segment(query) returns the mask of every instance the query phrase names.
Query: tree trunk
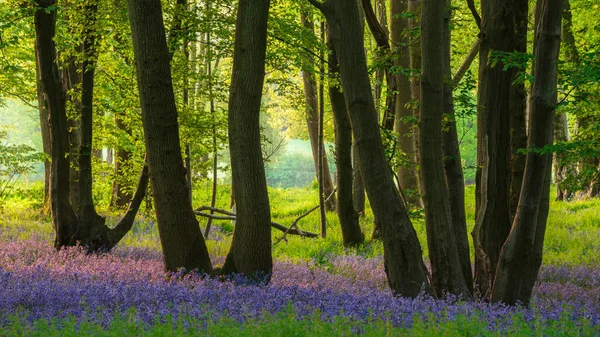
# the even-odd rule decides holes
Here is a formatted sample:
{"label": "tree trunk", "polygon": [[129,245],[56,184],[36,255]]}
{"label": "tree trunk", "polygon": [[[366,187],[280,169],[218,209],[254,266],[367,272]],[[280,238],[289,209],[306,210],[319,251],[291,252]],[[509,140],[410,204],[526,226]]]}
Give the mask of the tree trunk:
{"label": "tree trunk", "polygon": [[364,50],[364,42],[360,24],[358,7],[355,1],[337,0],[329,0],[324,3],[309,1],[322,10],[332,30],[332,38],[340,65],[341,80],[346,103],[348,108],[359,159],[361,172],[374,215],[381,228],[384,250],[384,265],[390,287],[396,295],[415,297],[423,290],[429,291],[426,268],[423,262],[421,248],[415,232],[395,185],[383,150],[377,117],[369,81]]}
{"label": "tree trunk", "polygon": [[[124,167],[131,164],[132,153],[125,144],[118,143],[116,150],[116,154],[114,162],[114,179],[112,189],[111,206],[122,207],[129,204],[133,196],[128,190],[123,188],[124,178],[125,172]],[[131,131],[123,121],[119,113],[115,113],[114,119],[116,128],[121,132],[131,136]]]}
{"label": "tree trunk", "polygon": [[443,162],[450,208],[452,229],[457,247],[458,255],[464,278],[470,293],[472,293],[473,278],[470,257],[470,251],[467,230],[465,206],[465,191],[464,180],[459,143],[456,124],[453,100],[453,95],[454,83],[452,79],[451,67],[450,63],[451,59],[451,33],[450,35],[451,0],[446,1],[446,11],[444,16],[443,33],[444,60],[443,113],[446,117],[447,122],[442,126],[443,158]]}
{"label": "tree trunk", "polygon": [[470,288],[464,275],[458,250],[453,226],[447,187],[445,179],[442,146],[442,122],[444,111],[444,76],[448,73],[445,67],[445,51],[449,47],[444,40],[444,24],[449,23],[444,21],[444,13],[446,5],[446,0],[431,1],[422,2],[421,33],[422,67],[421,82],[421,108],[420,131],[421,175],[428,245],[432,271],[432,284],[437,295],[441,297],[448,293],[460,295],[467,298],[471,297]]}
{"label": "tree trunk", "polygon": [[[345,101],[344,96],[339,87],[330,84],[329,89],[330,101],[334,118],[335,130],[336,165],[338,178],[337,185],[337,211],[341,226],[343,242],[344,246],[356,246],[360,244],[365,240],[358,219],[358,214],[354,206],[352,194],[353,175],[352,162],[352,130]],[[339,70],[337,58],[330,33],[328,33],[327,41],[330,52],[328,56],[329,76],[338,76]]]}
{"label": "tree trunk", "polygon": [[[81,103],[81,87],[82,81],[81,74],[78,73],[79,68],[74,56],[70,56],[63,66],[62,76],[63,90],[65,92],[66,102],[70,102],[70,105],[65,104],[65,110],[69,111],[67,120],[68,126],[68,134],[69,148],[67,154],[69,158],[70,167],[69,188],[69,192],[71,204],[77,214],[80,203],[79,164],[79,154],[81,146],[81,125],[80,114],[82,110]],[[69,32],[74,35],[78,32]]]}
{"label": "tree trunk", "polygon": [[181,153],[177,114],[170,70],[169,57],[164,28],[161,5],[159,0],[152,0],[143,2],[128,0],[128,10],[133,42],[138,85],[142,110],[142,116],[150,177],[166,270],[173,271],[183,267],[188,270],[197,269],[201,272],[211,273],[212,268],[206,245],[193,212],[185,177],[185,170]]}
{"label": "tree trunk", "polygon": [[270,0],[253,1],[240,0],[237,13],[232,78],[230,90],[228,123],[232,173],[234,183],[237,219],[231,247],[222,270],[222,274],[241,273],[249,277],[268,282],[272,271],[271,232],[270,226],[271,220],[265,173],[260,140],[260,126],[259,119],[263,84],[265,73],[265,63],[267,28]]}
{"label": "tree trunk", "polygon": [[[417,179],[419,179],[419,170],[418,168],[420,164],[419,141],[420,99],[421,90],[419,77],[414,75],[420,73],[421,63],[421,47],[419,35],[413,35],[413,38],[409,38],[409,54],[410,68],[413,74],[410,78],[411,86],[411,98],[412,100],[410,105],[413,111],[413,120],[416,121],[413,126],[414,151],[415,164],[414,168]],[[409,29],[412,31],[419,29],[421,12],[421,0],[408,0],[408,10],[412,15],[412,19],[408,19]],[[423,201],[421,195],[421,182],[417,180],[418,183],[415,195],[418,207],[423,207]]]}
{"label": "tree trunk", "polygon": [[511,216],[509,203],[511,178],[510,120],[512,83],[514,70],[504,71],[501,60],[493,67],[489,55],[496,51],[513,53],[515,49],[515,19],[522,14],[516,14],[520,9],[511,3],[486,0],[481,3],[482,24],[480,52],[477,121],[477,152],[476,223],[473,233],[475,252],[475,279],[478,290],[484,297],[488,297],[501,249],[509,233],[511,225]]}
{"label": "tree trunk", "polygon": [[365,206],[366,200],[365,193],[365,189],[361,174],[359,161],[357,147],[355,143],[353,143],[352,148],[352,166],[353,170],[352,191],[354,207],[360,217],[365,215]]}
{"label": "tree trunk", "polygon": [[70,202],[69,187],[69,160],[67,153],[69,146],[66,112],[66,96],[62,86],[57,64],[55,63],[56,53],[54,39],[56,24],[56,11],[48,8],[56,5],[56,0],[40,1],[36,2],[37,7],[34,20],[36,35],[35,43],[36,53],[36,59],[39,69],[39,80],[42,84],[46,100],[50,123],[51,152],[52,154],[50,194],[52,211],[52,220],[56,235],[54,245],[56,249],[76,244],[73,235],[77,227],[77,219]]}
{"label": "tree trunk", "polygon": [[410,41],[405,33],[408,29],[408,19],[401,18],[397,18],[398,15],[408,10],[408,0],[392,0],[390,8],[391,24],[391,39],[393,52],[398,55],[398,59],[394,64],[401,69],[395,77],[398,91],[395,104],[395,129],[398,139],[398,147],[401,152],[402,159],[401,164],[398,169],[398,177],[399,187],[407,197],[407,201],[414,206],[420,206],[419,197],[418,179],[416,169],[416,165],[414,133],[414,110],[411,106],[411,89],[410,78],[406,73],[410,67],[410,58],[408,45]]}
{"label": "tree trunk", "polygon": [[[93,113],[93,97],[95,66],[97,57],[96,44],[96,31],[95,27],[98,8],[97,0],[85,2],[82,8],[84,19],[83,35],[84,37],[82,44],[83,54],[83,59],[81,63],[81,103],[80,126],[81,140],[78,157],[79,163],[79,197],[78,218],[81,223],[86,224],[85,226],[80,226],[79,231],[105,225],[105,219],[99,216],[96,211],[94,205],[92,191],[92,145],[93,129],[92,125]],[[78,235],[88,236],[88,234],[81,233]]]}
{"label": "tree trunk", "polygon": [[[568,176],[572,173],[573,167],[567,161],[563,154],[557,153],[554,157],[553,165],[554,167],[554,181],[556,185],[556,201],[570,201],[572,194],[569,188],[563,185],[563,183]],[[554,118],[554,143],[562,142],[565,143],[569,141],[569,134],[567,114],[564,112],[556,112]]]}
{"label": "tree trunk", "polygon": [[513,305],[520,301],[526,305],[529,303],[533,287],[541,264],[543,243],[549,206],[549,190],[551,170],[552,153],[540,154],[534,150],[552,144],[554,112],[557,96],[557,68],[561,31],[562,0],[544,0],[541,4],[541,16],[536,31],[535,64],[531,103],[530,128],[525,173],[517,211],[510,234],[502,250],[493,289],[492,301]]}
{"label": "tree trunk", "polygon": [[[320,172],[319,167],[319,152],[323,153],[323,184],[324,195],[329,196],[333,190],[333,184],[324,147],[319,150],[318,131],[319,127],[318,122],[318,117],[319,107],[317,95],[317,85],[314,73],[314,61],[312,57],[309,57],[309,63],[305,66],[312,70],[303,69],[302,74],[304,93],[307,107],[306,114],[306,119],[313,158],[317,179],[320,180],[319,176]],[[304,27],[314,33],[314,23],[305,13],[301,13],[301,19]],[[333,196],[326,204],[326,211],[335,211],[335,199]]]}
{"label": "tree trunk", "polygon": [[39,61],[36,57],[36,82],[38,106],[42,139],[43,152],[47,156],[44,161],[44,192],[42,212],[44,214],[50,214],[51,209],[50,194],[51,172],[51,164],[49,159],[51,156],[51,144],[50,133],[49,114],[46,96],[45,98],[44,87],[41,78],[40,68],[38,62]]}
{"label": "tree trunk", "polygon": [[[527,91],[525,87],[525,82],[517,80],[517,75],[521,72],[525,72],[527,69],[512,68],[511,71],[513,85],[511,85],[509,110],[510,116],[510,155],[511,175],[509,195],[509,202],[510,216],[511,222],[515,215],[522,183],[525,165],[525,155],[517,151],[526,149],[527,143],[527,128],[526,124],[527,104]],[[512,0],[515,7],[514,14],[514,48],[517,52],[525,54],[527,50],[528,14],[528,0]]]}
{"label": "tree trunk", "polygon": [[379,0],[376,5],[381,8],[380,13],[379,20],[369,0],[361,0],[362,5],[368,25],[376,41],[378,48],[376,57],[383,60],[383,69],[377,70],[377,75],[375,93],[375,102],[376,110],[379,117],[379,108],[382,91],[381,87],[383,80],[383,75],[385,75],[387,89],[386,100],[386,104],[384,108],[384,114],[381,123],[384,130],[394,131],[394,122],[397,86],[395,76],[391,73],[392,61],[387,61],[392,51],[390,45],[387,28],[387,21],[385,8],[385,4]]}

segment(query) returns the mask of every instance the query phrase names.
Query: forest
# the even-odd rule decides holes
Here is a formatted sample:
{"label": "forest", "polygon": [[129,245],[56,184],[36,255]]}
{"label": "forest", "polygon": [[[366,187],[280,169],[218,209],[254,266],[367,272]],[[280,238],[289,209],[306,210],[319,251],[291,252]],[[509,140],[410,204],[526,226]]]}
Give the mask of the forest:
{"label": "forest", "polygon": [[591,0],[0,0],[0,336],[353,336],[600,336],[600,2]]}

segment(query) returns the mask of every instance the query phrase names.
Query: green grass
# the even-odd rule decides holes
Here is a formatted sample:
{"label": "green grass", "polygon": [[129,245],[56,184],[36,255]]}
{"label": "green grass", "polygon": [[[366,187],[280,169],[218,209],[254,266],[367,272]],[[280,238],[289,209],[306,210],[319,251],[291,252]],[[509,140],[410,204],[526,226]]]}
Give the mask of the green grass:
{"label": "green grass", "polygon": [[337,316],[331,322],[323,321],[318,311],[300,320],[294,311],[290,309],[273,315],[266,314],[259,318],[252,318],[242,324],[228,318],[213,319],[209,317],[202,319],[187,316],[185,320],[188,324],[184,325],[181,319],[168,318],[164,321],[157,321],[150,325],[134,320],[132,315],[113,319],[107,327],[95,322],[84,321],[77,323],[75,319],[69,318],[50,320],[36,320],[31,324],[23,317],[13,316],[8,324],[0,327],[0,336],[13,337],[21,336],[40,337],[85,336],[113,336],[117,337],[140,336],[170,336],[174,337],[193,336],[237,336],[241,337],[248,336],[348,336],[357,334],[376,337],[383,336],[444,336],[448,337],[471,336],[599,336],[600,326],[593,327],[584,321],[573,321],[565,316],[546,324],[536,325],[529,324],[521,317],[517,315],[506,325],[504,331],[488,330],[487,321],[481,317],[471,317],[457,316],[453,320],[439,321],[430,319],[418,320],[410,328],[394,327],[385,320],[376,320],[368,322],[357,322],[345,316]]}
{"label": "green grass", "polygon": [[[555,265],[577,265],[600,266],[600,213],[600,199],[564,203],[553,201],[551,203],[544,250],[544,263]],[[373,229],[373,216],[368,206],[366,215],[360,219],[361,227],[368,241],[361,247],[349,249],[343,247],[339,222],[335,213],[327,213],[328,227],[326,238],[306,238],[290,235],[275,245],[273,252],[275,258],[289,260],[308,260],[322,261],[329,255],[357,254],[368,257],[381,256],[383,252],[381,243],[368,240]],[[54,236],[50,217],[40,215],[41,183],[34,184],[20,184],[18,190],[3,202],[0,214],[0,240],[23,239],[35,236],[51,241]],[[271,211],[273,220],[288,226],[299,216],[317,204],[317,191],[311,187],[286,189],[274,188],[269,189]],[[133,229],[123,240],[121,244],[129,246],[161,249],[153,211],[142,207]],[[214,221],[213,226],[219,230],[218,240],[208,240],[207,244],[213,255],[224,256],[229,248],[233,227],[230,221]],[[210,182],[196,184],[194,194],[194,207],[210,204]],[[474,198],[475,186],[468,186],[466,190],[466,208],[469,233],[474,225],[475,202]],[[314,211],[299,222],[298,226],[303,230],[319,233],[319,211]],[[426,234],[423,218],[412,219],[426,258],[427,256]],[[228,209],[230,197],[229,186],[219,186],[217,202],[217,207]],[[116,223],[124,210],[109,210],[101,206],[99,212],[107,216],[109,223]],[[273,229],[273,242],[278,242],[284,233]],[[207,219],[199,218],[201,229],[205,227]]]}

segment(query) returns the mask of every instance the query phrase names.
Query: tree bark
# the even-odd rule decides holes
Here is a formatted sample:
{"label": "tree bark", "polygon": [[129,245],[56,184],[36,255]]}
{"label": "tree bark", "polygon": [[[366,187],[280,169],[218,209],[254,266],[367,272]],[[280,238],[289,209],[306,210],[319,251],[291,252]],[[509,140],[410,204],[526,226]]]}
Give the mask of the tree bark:
{"label": "tree bark", "polygon": [[[414,75],[420,73],[421,63],[421,50],[420,37],[417,35],[413,35],[413,38],[409,38],[409,56],[410,68],[413,74],[410,78],[411,86],[411,107],[413,111],[413,118],[415,121],[413,128],[413,136],[415,153],[414,156],[416,165],[414,167],[418,182],[417,186],[416,195],[417,206],[423,207],[423,202],[421,194],[421,183],[419,180],[419,167],[420,163],[419,140],[420,102],[421,98],[420,97],[421,91],[419,77]],[[408,11],[412,13],[413,18],[408,20],[409,28],[412,31],[419,29],[421,12],[421,0],[408,0]]]}
{"label": "tree bark", "polygon": [[393,52],[398,55],[395,64],[400,70],[395,77],[398,92],[396,96],[395,109],[395,125],[394,129],[398,138],[398,147],[401,152],[402,159],[401,164],[398,169],[398,177],[399,189],[402,189],[407,197],[407,201],[414,206],[420,206],[419,199],[419,191],[416,167],[414,132],[415,127],[414,120],[414,110],[411,106],[411,89],[410,78],[407,74],[410,68],[409,39],[405,33],[408,29],[408,19],[396,18],[396,16],[408,10],[408,0],[392,0],[390,6],[391,26],[391,40]]}
{"label": "tree bark", "polygon": [[[512,68],[511,71],[513,85],[511,85],[509,110],[510,116],[510,153],[511,177],[509,195],[509,202],[510,216],[511,222],[515,215],[522,183],[525,165],[525,154],[519,153],[519,150],[526,149],[527,143],[527,128],[526,124],[527,104],[527,93],[524,82],[517,80],[517,75],[522,71],[526,71],[526,69]],[[527,50],[528,16],[528,0],[513,0],[514,9],[514,51],[525,54]]]}
{"label": "tree bark", "polygon": [[[568,201],[572,198],[572,193],[569,188],[563,185],[563,183],[567,177],[573,173],[574,168],[570,164],[566,162],[566,159],[563,154],[557,153],[554,157],[553,163],[554,169],[554,180],[556,187],[556,201]],[[554,117],[554,143],[562,142],[565,143],[569,141],[569,134],[567,114],[564,112],[557,112]]]}
{"label": "tree bark", "polygon": [[44,214],[50,214],[51,208],[50,188],[51,180],[51,163],[49,159],[51,156],[51,144],[50,133],[49,114],[46,96],[45,98],[44,87],[41,78],[40,65],[39,67],[37,56],[36,58],[36,83],[38,106],[40,122],[40,127],[42,138],[42,145],[44,154],[47,156],[44,161],[44,192],[42,212]]}
{"label": "tree bark", "polygon": [[533,150],[552,144],[554,112],[557,98],[557,68],[561,31],[562,0],[546,0],[541,3],[541,15],[536,31],[534,82],[532,86],[530,128],[525,173],[518,208],[509,237],[503,247],[494,284],[492,298],[493,302],[503,302],[512,306],[520,301],[526,305],[529,303],[533,287],[541,264],[543,243],[549,206],[549,193],[552,153],[541,154]]}
{"label": "tree bark", "polygon": [[454,83],[452,79],[451,63],[451,45],[450,22],[451,14],[450,10],[452,1],[448,0],[446,3],[446,10],[444,15],[443,34],[443,57],[444,74],[443,97],[443,113],[446,117],[447,122],[442,126],[443,158],[443,162],[449,201],[451,218],[451,225],[455,240],[463,276],[470,294],[472,293],[473,278],[470,257],[470,251],[467,230],[465,206],[465,191],[464,180],[458,136],[457,131],[453,98]]}
{"label": "tree bark", "polygon": [[477,124],[477,155],[478,167],[476,177],[476,223],[473,233],[475,252],[475,280],[477,289],[484,297],[488,297],[494,277],[501,248],[509,234],[511,223],[510,201],[511,167],[510,127],[511,111],[511,95],[514,70],[504,71],[501,60],[493,67],[489,56],[493,51],[512,52],[516,50],[515,19],[521,17],[515,0],[497,1],[486,0],[481,2],[482,25],[480,34],[481,42],[480,49]]}
{"label": "tree bark", "polygon": [[[79,198],[78,217],[80,222],[87,225],[79,228],[80,231],[104,225],[105,219],[97,214],[93,201],[92,188],[92,144],[93,130],[92,126],[93,112],[93,97],[95,66],[97,57],[96,44],[96,18],[98,10],[98,5],[97,0],[93,0],[84,2],[82,9],[84,20],[82,49],[83,53],[83,59],[81,63],[81,100],[80,123],[81,141],[79,149],[78,161],[79,165]],[[88,236],[87,232],[78,235]]]}
{"label": "tree bark", "polygon": [[343,89],[357,148],[361,172],[374,215],[381,228],[384,248],[384,265],[390,287],[396,295],[415,297],[423,290],[430,291],[427,276],[427,271],[422,259],[422,251],[414,229],[394,183],[383,149],[376,113],[369,81],[364,50],[364,41],[359,19],[359,11],[356,2],[343,0],[329,0],[325,3],[309,0],[321,10],[332,28],[332,37],[340,65],[340,72]]}
{"label": "tree bark", "polygon": [[52,156],[50,193],[52,212],[52,220],[56,235],[54,245],[56,249],[66,246],[75,245],[73,234],[77,226],[77,219],[70,202],[69,187],[69,160],[67,153],[69,146],[66,112],[66,96],[62,86],[57,64],[55,63],[56,55],[54,40],[56,25],[56,11],[48,8],[56,4],[56,0],[39,0],[35,3],[38,7],[35,12],[34,21],[36,36],[35,42],[37,63],[39,67],[40,82],[43,86],[50,122],[50,136],[52,144],[51,149]]}
{"label": "tree bark", "polygon": [[[361,244],[364,240],[364,236],[361,230],[352,195],[353,174],[352,163],[352,130],[344,97],[344,95],[338,87],[330,84],[329,89],[329,93],[330,101],[334,118],[335,132],[336,164],[338,180],[337,183],[338,194],[337,203],[337,211],[341,226],[343,242],[344,246],[356,246]],[[329,72],[330,76],[339,76],[339,69],[337,57],[331,36],[328,32],[327,41],[330,52],[328,56]]]}
{"label": "tree bark", "polygon": [[[133,196],[129,191],[123,188],[124,176],[125,172],[124,167],[129,164],[132,157],[132,154],[126,145],[120,142],[117,146],[116,150],[116,154],[114,162],[114,179],[112,187],[111,206],[122,207],[129,204]],[[131,136],[131,131],[123,121],[119,113],[115,112],[115,116],[114,119],[116,128],[122,133]]]}
{"label": "tree bark", "polygon": [[444,76],[449,73],[445,66],[445,51],[449,46],[444,37],[444,24],[449,23],[444,21],[444,13],[446,5],[446,0],[430,1],[422,2],[421,33],[422,67],[421,82],[421,110],[420,131],[421,175],[428,245],[432,271],[432,285],[437,295],[441,298],[445,294],[456,294],[467,298],[471,297],[470,286],[464,276],[455,236],[456,234],[452,225],[452,218],[444,172],[442,144],[442,122],[444,110]]}
{"label": "tree bark", "polygon": [[[382,71],[378,71],[377,80],[377,84],[380,88],[376,88],[375,93],[376,111],[379,112],[379,103],[382,92],[381,85],[384,73],[385,75],[387,90],[386,99],[386,103],[384,111],[384,115],[381,122],[382,127],[386,130],[393,131],[394,127],[397,85],[395,77],[391,71],[393,62],[384,62]],[[369,0],[361,0],[362,5],[367,23],[377,43],[378,49],[376,58],[387,59],[391,53],[391,49],[385,20],[379,21],[375,12]],[[385,5],[381,2],[377,4],[384,8],[379,12],[385,14]],[[380,18],[384,19],[385,17]]]}
{"label": "tree bark", "polygon": [[352,151],[352,157],[353,179],[352,183],[353,185],[352,190],[354,207],[360,217],[365,215],[365,205],[366,201],[364,184],[362,179],[358,155],[357,147],[353,140]]}
{"label": "tree bark", "polygon": [[228,123],[232,173],[234,183],[237,219],[231,247],[222,270],[222,274],[241,273],[251,278],[255,278],[268,283],[272,269],[271,232],[270,226],[271,220],[265,173],[260,141],[260,126],[259,119],[263,84],[265,73],[265,63],[267,28],[270,0],[253,1],[247,0],[240,0],[237,13],[232,78],[230,89]]}
{"label": "tree bark", "polygon": [[[306,120],[313,158],[317,178],[320,182],[319,157],[319,153],[323,153],[323,187],[324,195],[330,195],[333,190],[333,183],[332,181],[325,150],[323,146],[319,150],[318,131],[319,130],[318,117],[319,107],[317,93],[317,85],[314,73],[314,59],[309,56],[309,63],[305,66],[312,70],[302,69],[302,75],[305,99],[307,108],[306,111]],[[303,24],[309,31],[314,32],[314,22],[308,17],[306,13],[301,13],[301,19]],[[326,211],[335,211],[335,206],[336,202],[334,197],[327,202],[326,207]]]}
{"label": "tree bark", "polygon": [[193,212],[185,178],[185,170],[181,153],[177,115],[169,63],[169,53],[166,41],[160,0],[152,0],[143,2],[128,0],[128,10],[133,42],[138,85],[142,110],[142,117],[150,177],[166,271],[174,271],[180,268],[208,273],[213,272],[206,245]]}

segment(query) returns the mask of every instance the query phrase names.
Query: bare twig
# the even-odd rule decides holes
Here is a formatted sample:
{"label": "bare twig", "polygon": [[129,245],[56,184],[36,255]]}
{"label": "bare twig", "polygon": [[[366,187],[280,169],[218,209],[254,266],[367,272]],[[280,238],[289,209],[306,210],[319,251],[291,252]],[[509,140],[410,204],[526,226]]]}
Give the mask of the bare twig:
{"label": "bare twig", "polygon": [[[237,220],[236,214],[225,210],[208,206],[202,206],[194,210],[195,215],[204,217],[216,220]],[[285,233],[307,237],[313,238],[318,237],[318,234],[300,230],[296,225],[296,228],[288,227],[283,225],[276,222],[271,222],[271,227],[275,228]],[[223,215],[218,215],[203,213],[203,211],[212,211],[215,213],[225,214]]]}

